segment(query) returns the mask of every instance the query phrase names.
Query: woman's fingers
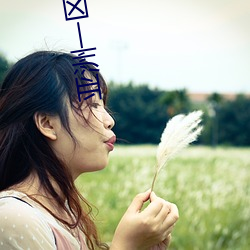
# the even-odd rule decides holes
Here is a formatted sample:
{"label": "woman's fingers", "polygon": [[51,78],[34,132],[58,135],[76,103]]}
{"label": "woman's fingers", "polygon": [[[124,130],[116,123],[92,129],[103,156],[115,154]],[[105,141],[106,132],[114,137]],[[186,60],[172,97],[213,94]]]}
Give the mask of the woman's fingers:
{"label": "woman's fingers", "polygon": [[157,199],[158,198],[154,192],[152,191],[150,194],[150,200],[151,202]]}
{"label": "woman's fingers", "polygon": [[170,211],[168,215],[164,221],[163,223],[164,223],[166,227],[169,227],[175,224],[179,217],[179,214],[178,209],[176,205],[172,203],[168,203],[170,204]]}
{"label": "woman's fingers", "polygon": [[165,220],[165,218],[170,211],[171,210],[171,206],[170,203],[161,198],[157,197],[154,192],[151,192],[150,198],[151,202],[148,206],[143,212],[148,216],[153,217],[156,219],[161,220]]}
{"label": "woman's fingers", "polygon": [[[161,245],[162,247],[166,246],[165,243],[168,244],[170,239],[169,236],[173,229],[174,225],[178,218],[178,211],[177,207],[173,204],[162,199],[156,196],[155,193],[150,190],[145,192],[138,194],[134,199],[126,212],[120,222],[116,230],[112,244],[112,247],[116,246],[116,249],[148,249],[153,246]],[[151,203],[142,211],[143,204],[150,199]]]}
{"label": "woman's fingers", "polygon": [[142,193],[136,195],[134,199],[130,205],[128,209],[128,212],[140,212],[141,209],[145,201],[149,200],[151,190],[147,190],[146,192]]}
{"label": "woman's fingers", "polygon": [[[158,239],[160,243],[162,241],[172,232],[173,228],[173,223],[175,223],[177,219],[178,211],[172,204],[172,203],[166,201],[161,198],[157,197],[153,192],[150,196],[151,203],[145,208],[143,212],[140,213],[143,219],[144,225],[151,233],[151,236],[155,235],[155,239]],[[168,216],[172,213],[174,214],[168,219]]]}

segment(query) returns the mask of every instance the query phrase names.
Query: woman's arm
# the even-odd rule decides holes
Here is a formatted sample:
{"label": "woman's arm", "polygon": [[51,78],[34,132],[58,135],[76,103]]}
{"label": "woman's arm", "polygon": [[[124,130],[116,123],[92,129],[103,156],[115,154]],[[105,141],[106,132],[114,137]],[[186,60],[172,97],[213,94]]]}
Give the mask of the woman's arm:
{"label": "woman's arm", "polygon": [[[138,194],[135,198],[122,218],[117,228],[111,245],[110,250],[138,250],[161,249],[166,249],[169,244],[170,239],[170,235],[173,229],[174,225],[178,219],[178,210],[175,204],[166,201],[156,196],[155,193],[150,191]],[[141,210],[144,203],[150,199],[151,203],[142,211]]]}

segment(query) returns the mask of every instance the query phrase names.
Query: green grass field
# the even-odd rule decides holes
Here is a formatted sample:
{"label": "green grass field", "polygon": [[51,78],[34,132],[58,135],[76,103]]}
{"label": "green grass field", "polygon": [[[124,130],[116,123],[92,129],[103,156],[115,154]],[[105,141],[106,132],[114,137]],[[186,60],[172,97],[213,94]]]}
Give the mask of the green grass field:
{"label": "green grass field", "polygon": [[[187,250],[214,250],[218,249],[245,250],[250,249],[250,148],[219,148],[213,149],[206,147],[189,147],[183,151],[162,170],[156,182],[155,189],[156,194],[169,201],[176,203],[179,209],[180,216],[173,233],[173,238],[170,249]],[[136,194],[150,188],[154,171],[156,146],[117,146],[110,156],[109,164],[105,170],[99,172],[84,174],[78,178],[77,185],[84,196],[100,210],[96,218],[103,241],[110,242],[114,231],[121,217]]]}

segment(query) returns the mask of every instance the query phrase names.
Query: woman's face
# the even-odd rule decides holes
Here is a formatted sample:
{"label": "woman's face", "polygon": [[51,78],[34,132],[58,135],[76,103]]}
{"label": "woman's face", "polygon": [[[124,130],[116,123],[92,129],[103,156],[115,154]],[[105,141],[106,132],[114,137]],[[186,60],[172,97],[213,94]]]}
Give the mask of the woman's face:
{"label": "woman's face", "polygon": [[88,123],[83,119],[82,114],[78,114],[68,105],[69,125],[71,130],[77,141],[76,146],[73,141],[73,140],[65,129],[61,126],[57,131],[57,139],[51,143],[57,156],[65,162],[71,173],[73,178],[76,179],[81,173],[95,171],[103,169],[107,165],[109,152],[113,150],[113,145],[116,139],[114,134],[111,129],[114,127],[114,120],[104,108],[103,100],[99,99],[98,95],[94,95],[90,107],[85,103],[83,103],[81,110]]}

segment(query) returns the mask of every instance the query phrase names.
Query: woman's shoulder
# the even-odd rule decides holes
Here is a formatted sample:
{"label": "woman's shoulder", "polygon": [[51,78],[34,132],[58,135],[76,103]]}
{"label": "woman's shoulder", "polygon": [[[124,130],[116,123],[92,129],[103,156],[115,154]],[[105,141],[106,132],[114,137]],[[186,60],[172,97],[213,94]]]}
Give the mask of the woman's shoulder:
{"label": "woman's shoulder", "polygon": [[[14,190],[7,191],[1,192],[0,191],[0,250],[5,249],[11,249],[9,248],[1,248],[5,245],[11,243],[12,249],[44,249],[48,250],[57,249],[80,249],[80,244],[76,237],[74,236],[57,222],[55,218],[32,200],[25,194]],[[31,247],[28,245],[22,245],[18,248],[13,247],[16,242],[24,244],[30,244],[30,242],[37,244]],[[82,236],[80,242],[84,250],[85,242]]]}
{"label": "woman's shoulder", "polygon": [[3,217],[4,214],[6,219],[7,215],[11,215],[11,219],[17,217],[21,219],[19,220],[26,218],[26,219],[35,217],[33,216],[37,214],[37,210],[33,208],[33,206],[26,201],[24,200],[26,196],[25,194],[15,191],[10,190],[12,191],[4,191],[0,192],[0,213]]}
{"label": "woman's shoulder", "polygon": [[43,219],[38,211],[25,201],[21,199],[26,195],[21,193],[13,191],[0,192],[0,249],[5,246],[11,246],[15,249],[27,249],[31,245],[37,249],[55,249],[55,242],[52,230],[44,219]]}
{"label": "woman's shoulder", "polygon": [[47,222],[45,215],[43,215],[42,211],[36,207],[27,199],[27,195],[18,191],[10,190],[11,191],[6,191],[0,192],[0,217],[5,219],[0,221],[0,225],[5,222],[14,221],[21,223],[25,223],[25,227],[29,227],[28,222],[32,225],[39,224],[43,225],[44,229],[51,231],[51,230]]}

